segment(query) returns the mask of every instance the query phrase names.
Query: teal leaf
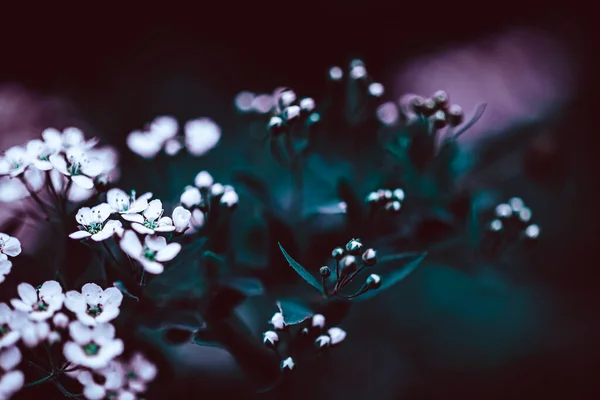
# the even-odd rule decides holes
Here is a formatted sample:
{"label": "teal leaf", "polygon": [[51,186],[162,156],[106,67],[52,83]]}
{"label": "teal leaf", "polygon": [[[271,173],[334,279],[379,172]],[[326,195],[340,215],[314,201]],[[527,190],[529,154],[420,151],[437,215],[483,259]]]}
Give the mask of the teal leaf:
{"label": "teal leaf", "polygon": [[297,301],[289,299],[286,299],[277,301],[277,306],[279,310],[282,314],[286,325],[293,325],[298,324],[313,316],[314,312],[305,305]]}
{"label": "teal leaf", "polygon": [[139,298],[131,293],[132,292],[129,292],[122,281],[117,281],[113,283],[113,286],[120,290],[124,295],[131,298],[137,300],[135,301],[139,301]]}
{"label": "teal leaf", "polygon": [[392,271],[386,274],[381,274],[381,286],[377,289],[372,289],[354,299],[360,301],[369,299],[390,288],[405,278],[416,269],[416,268],[424,259],[427,253],[412,252],[414,253],[404,253],[381,258],[375,268],[387,263],[399,263],[403,260],[410,260],[400,268],[396,268]]}
{"label": "teal leaf", "polygon": [[221,264],[225,264],[225,259],[221,256],[209,250],[208,250],[203,253],[204,258],[209,259],[216,261]]}
{"label": "teal leaf", "polygon": [[269,142],[270,152],[275,161],[284,167],[289,168],[289,162],[288,158],[285,154],[279,142],[276,138],[272,138]]}
{"label": "teal leaf", "polygon": [[237,278],[231,278],[223,282],[222,285],[230,287],[236,289],[243,294],[248,297],[261,296],[264,292],[264,288],[260,280],[255,278],[235,277]]}
{"label": "teal leaf", "polygon": [[320,282],[311,274],[303,267],[290,256],[285,250],[280,243],[278,243],[281,251],[288,262],[293,269],[307,282],[314,287],[320,292],[322,292],[322,286]]}

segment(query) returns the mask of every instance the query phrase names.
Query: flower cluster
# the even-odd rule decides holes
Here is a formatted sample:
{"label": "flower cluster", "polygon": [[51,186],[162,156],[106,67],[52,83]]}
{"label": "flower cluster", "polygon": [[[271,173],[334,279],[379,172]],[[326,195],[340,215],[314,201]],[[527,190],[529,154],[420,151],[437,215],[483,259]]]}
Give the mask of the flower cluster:
{"label": "flower cluster", "polygon": [[184,135],[178,135],[179,131],[179,123],[174,117],[168,116],[159,116],[152,121],[144,130],[137,130],[130,133],[127,137],[127,144],[130,150],[144,158],[151,159],[157,156],[160,151],[164,149],[165,153],[170,156],[177,155],[184,147],[192,156],[200,156],[206,153],[217,145],[221,137],[221,129],[215,122],[208,118],[200,118],[187,121],[183,127]]}
{"label": "flower cluster", "polygon": [[[116,393],[125,392],[133,393],[131,397],[121,397],[135,399],[137,394],[146,390],[146,384],[156,376],[156,368],[140,354],[136,354],[128,363],[121,363],[117,359],[124,351],[123,341],[115,337],[115,328],[110,322],[119,315],[123,294],[115,287],[104,289],[93,283],[85,284],[80,291],[69,291],[65,294],[60,284],[55,281],[47,281],[36,288],[27,283],[22,283],[17,286],[18,297],[11,300],[12,309],[6,303],[0,303],[0,374],[0,398],[8,398],[22,387],[24,382],[23,373],[15,368],[21,363],[22,356],[18,344],[22,343],[34,355],[38,346],[46,347],[51,376],[67,375],[76,378],[85,385],[84,396],[89,399],[103,399],[110,389]],[[93,374],[105,375],[115,365],[119,365],[122,372],[119,385],[110,384],[101,395],[97,387],[86,387],[96,383],[85,379]],[[60,359],[56,359],[53,347],[61,345]]]}
{"label": "flower cluster", "polygon": [[4,233],[0,232],[0,284],[5,280],[5,276],[9,274],[12,268],[12,263],[7,257],[14,257],[18,256],[21,252],[21,245],[20,240],[16,238]]}
{"label": "flower cluster", "polygon": [[274,97],[275,101],[274,108],[274,114],[269,121],[268,128],[273,136],[278,136],[291,130],[294,125],[302,122],[306,126],[316,123],[320,120],[320,115],[315,111],[316,105],[314,100],[309,97],[298,99],[296,93],[292,90],[288,88],[280,88],[275,91]]}
{"label": "flower cluster", "polygon": [[[47,180],[51,182],[50,189],[55,198],[61,196],[71,201],[82,201],[88,199],[95,193],[94,188],[103,185],[118,178],[119,172],[117,165],[118,159],[116,151],[110,147],[97,148],[98,140],[94,139],[86,140],[82,131],[74,127],[68,127],[61,132],[53,128],[45,129],[42,133],[42,140],[38,139],[31,140],[24,146],[15,146],[8,149],[0,159],[0,188],[2,193],[0,200],[5,201],[12,201],[32,195],[39,191]],[[18,178],[18,181],[7,180],[9,178]]]}
{"label": "flower cluster", "polygon": [[342,329],[338,327],[326,327],[326,318],[321,314],[316,314],[297,324],[287,324],[280,306],[279,311],[275,313],[271,319],[270,324],[273,325],[273,329],[263,333],[263,343],[276,351],[281,360],[280,366],[282,370],[293,370],[297,361],[301,358],[309,356],[316,351],[320,352],[332,346],[339,345],[346,337],[346,332]]}
{"label": "flower cluster", "polygon": [[180,197],[180,201],[182,206],[178,212],[178,218],[191,218],[192,232],[203,227],[211,210],[220,205],[230,208],[236,207],[239,201],[239,197],[234,188],[229,185],[224,185],[215,182],[212,176],[206,171],[200,171],[195,178],[193,186],[186,186]]}
{"label": "flower cluster", "polygon": [[[328,296],[335,296],[346,299],[355,298],[373,289],[378,289],[381,285],[381,279],[379,275],[375,274],[370,274],[363,285],[356,293],[349,295],[344,295],[340,291],[346,287],[366,268],[374,266],[377,262],[377,254],[375,250],[371,248],[363,249],[363,245],[360,239],[356,238],[349,241],[344,248],[340,247],[336,247],[331,253],[335,263],[335,274],[332,274],[330,266],[324,266],[320,268],[320,272],[324,294]],[[330,291],[329,282],[333,277],[335,281],[334,286]]]}
{"label": "flower cluster", "polygon": [[370,193],[365,200],[368,205],[374,210],[383,210],[396,213],[400,211],[401,208],[404,201],[405,195],[404,191],[400,188],[397,188],[393,190],[387,189],[380,189],[376,191]]}
{"label": "flower cluster", "polygon": [[448,126],[455,127],[462,123],[464,115],[461,106],[454,104],[450,104],[448,95],[444,90],[439,90],[427,99],[420,96],[414,96],[410,99],[409,106],[409,110],[405,110],[407,114],[413,113],[417,116],[429,119],[432,124],[437,130]]}
{"label": "flower cluster", "polygon": [[275,106],[274,96],[271,94],[258,94],[248,91],[242,91],[237,94],[235,98],[235,105],[237,110],[241,113],[249,113],[266,114],[272,111]]}

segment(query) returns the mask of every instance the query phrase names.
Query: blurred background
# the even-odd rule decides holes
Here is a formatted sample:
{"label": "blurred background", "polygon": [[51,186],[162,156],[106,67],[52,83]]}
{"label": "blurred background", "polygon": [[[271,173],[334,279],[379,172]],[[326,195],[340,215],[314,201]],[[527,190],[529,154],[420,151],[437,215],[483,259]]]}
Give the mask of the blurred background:
{"label": "blurred background", "polygon": [[[125,147],[125,136],[159,115],[170,114],[181,120],[209,116],[222,127],[223,139],[212,153],[170,171],[170,179],[151,189],[174,202],[199,169],[208,169],[221,182],[231,181],[231,172],[249,165],[247,156],[239,153],[248,139],[244,117],[235,112],[234,98],[242,89],[265,94],[280,86],[291,86],[302,96],[322,97],[329,66],[347,64],[354,56],[365,60],[369,73],[386,86],[385,98],[394,101],[407,92],[428,95],[443,88],[469,115],[480,102],[489,104],[483,119],[460,140],[482,163],[464,184],[468,188],[498,190],[507,198],[518,194],[532,208],[544,235],[536,252],[518,266],[508,263],[465,268],[439,256],[392,291],[355,307],[341,326],[349,332],[347,341],[328,357],[298,370],[290,386],[257,398],[445,399],[598,398],[600,390],[594,381],[600,362],[598,305],[600,298],[596,283],[599,229],[596,217],[599,182],[597,149],[593,146],[597,123],[598,83],[594,19],[579,8],[544,5],[478,3],[465,8],[448,2],[443,6],[415,3],[393,5],[377,1],[327,5],[311,0],[300,3],[214,6],[172,10],[149,4],[140,9],[114,8],[76,12],[19,13],[4,25],[0,69],[0,150],[38,136],[43,128],[74,125],[118,147],[122,155],[123,187],[137,179],[126,174],[132,157]],[[175,387],[172,380],[158,381],[154,399],[173,394],[186,399],[209,395],[247,396],[232,360],[217,349],[195,350],[184,344],[166,350],[178,366]],[[14,212],[9,204],[2,204],[1,216]]]}

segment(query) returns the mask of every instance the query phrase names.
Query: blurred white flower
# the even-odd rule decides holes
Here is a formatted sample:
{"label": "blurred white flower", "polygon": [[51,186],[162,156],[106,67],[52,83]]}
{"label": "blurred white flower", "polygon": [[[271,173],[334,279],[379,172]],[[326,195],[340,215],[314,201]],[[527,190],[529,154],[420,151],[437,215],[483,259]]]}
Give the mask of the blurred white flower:
{"label": "blurred white flower", "polygon": [[173,243],[167,244],[166,239],[160,236],[146,236],[143,246],[135,232],[128,230],[124,234],[120,244],[122,250],[132,258],[138,261],[147,272],[154,274],[159,274],[163,272],[164,266],[160,263],[174,259],[181,249],[180,243]]}
{"label": "blurred white flower", "polygon": [[179,206],[174,209],[172,217],[173,222],[175,227],[175,231],[180,233],[186,231],[190,225],[191,217],[191,212],[183,207]]}
{"label": "blurred white flower", "polygon": [[80,147],[70,147],[66,152],[65,156],[58,154],[54,154],[49,157],[51,163],[59,172],[68,177],[77,185],[84,189],[92,189],[94,186],[93,178],[95,178],[103,172],[104,168],[102,161],[97,158],[89,157],[87,153]]}
{"label": "blurred white flower", "polygon": [[93,138],[86,142],[83,132],[79,128],[73,127],[66,127],[61,134],[61,132],[54,128],[47,128],[42,133],[42,137],[46,146],[51,149],[52,152],[56,153],[62,150],[67,151],[72,148],[79,148],[83,150],[88,150],[94,147],[99,141],[97,138]]}
{"label": "blurred white flower", "polygon": [[[83,386],[83,393],[86,398],[91,400],[112,399],[117,399],[121,400],[127,397],[120,395],[126,380],[124,367],[120,361],[112,361],[105,367],[91,371],[85,370],[78,374],[77,379]],[[96,380],[94,375],[98,376],[101,378]]]}
{"label": "blurred white flower", "polygon": [[[54,315],[53,320],[52,320],[55,327],[58,328],[63,329],[67,327],[70,321],[66,314],[62,313],[63,312],[59,312]],[[65,301],[66,301],[68,297],[67,295]]]}
{"label": "blurred white flower", "polygon": [[15,369],[16,366],[21,363],[22,357],[21,353],[17,347],[13,346],[5,349],[0,349],[0,399],[8,399],[23,387],[24,381],[24,374],[20,371]]}
{"label": "blurred white flower", "polygon": [[22,318],[5,303],[0,303],[0,349],[12,346],[14,344],[20,339],[20,331],[19,329],[22,324]]}
{"label": "blurred white flower", "polygon": [[252,103],[255,98],[255,94],[251,92],[247,91],[240,91],[236,96],[234,102],[236,107],[238,111],[243,112],[247,112],[252,111]]}
{"label": "blurred white flower", "polygon": [[148,383],[154,380],[158,372],[156,366],[147,359],[140,353],[135,353],[131,358],[128,364],[125,365],[127,380],[127,384],[129,391],[139,394],[146,391]]}
{"label": "blurred white flower", "polygon": [[31,160],[29,154],[26,149],[20,146],[14,146],[5,151],[4,156],[0,156],[0,175],[8,175],[12,177],[20,176],[31,163]]}
{"label": "blurred white flower", "polygon": [[174,139],[169,139],[165,144],[165,153],[170,156],[174,156],[180,152],[184,147],[182,143],[176,138],[172,138]]}
{"label": "blurred white flower", "polygon": [[128,194],[124,191],[118,188],[114,188],[107,191],[107,202],[112,209],[113,212],[123,214],[137,214],[143,212],[148,206],[148,200],[152,197],[152,193],[146,193],[137,198],[136,197],[136,192],[132,190],[130,194]]}
{"label": "blurred white flower", "polygon": [[184,127],[186,147],[189,153],[195,156],[200,156],[206,153],[217,145],[221,137],[221,129],[215,122],[208,118],[200,118],[193,120],[187,121]]}
{"label": "blurred white flower", "polygon": [[162,217],[164,211],[161,200],[155,199],[148,203],[147,208],[140,214],[122,214],[123,218],[131,222],[132,222],[132,228],[139,233],[142,234],[152,235],[156,232],[171,232],[175,230],[175,227],[170,217]]}
{"label": "blurred white flower", "polygon": [[43,141],[39,139],[33,139],[27,143],[26,148],[30,159],[34,166],[40,170],[45,171],[50,171],[53,167],[49,159],[50,155],[57,153],[57,150],[54,150]]}
{"label": "blurred white flower", "polygon": [[315,314],[312,318],[312,327],[324,328],[325,326],[325,317],[321,314]]}
{"label": "blurred white flower", "polygon": [[159,116],[152,121],[146,131],[137,130],[130,133],[127,137],[126,141],[130,150],[144,158],[154,158],[160,152],[164,145],[176,136],[179,128],[177,120],[173,117],[169,116]]}
{"label": "blurred white flower", "polygon": [[179,125],[177,121],[174,117],[170,116],[158,116],[150,123],[149,128],[150,133],[159,140],[163,142],[163,143],[177,135],[179,129]]}
{"label": "blurred white flower", "polygon": [[334,345],[341,343],[346,337],[346,332],[340,328],[338,327],[333,327],[328,330],[328,333],[331,338],[331,344]]}
{"label": "blurred white flower", "polygon": [[0,261],[8,259],[8,256],[12,257],[16,257],[22,252],[20,240],[16,238],[4,233],[0,233]]}
{"label": "blurred white flower", "polygon": [[239,198],[236,192],[232,190],[229,191],[226,191],[223,195],[220,200],[220,203],[225,205],[228,207],[232,207],[238,204]]}
{"label": "blurred white flower", "polygon": [[194,180],[194,182],[195,186],[201,189],[204,188],[208,188],[212,186],[214,182],[214,180],[210,173],[207,171],[200,171],[196,176]]}
{"label": "blurred white flower", "polygon": [[123,341],[119,339],[115,339],[115,327],[109,323],[105,323],[89,327],[78,321],[74,321],[69,324],[69,331],[72,341],[68,341],[65,345],[63,350],[65,358],[74,364],[94,369],[104,368],[116,357],[123,353],[124,347]]}
{"label": "blurred white flower", "polygon": [[[108,183],[115,182],[120,178],[120,171],[118,167],[118,154],[115,149],[109,146],[106,146],[101,148],[94,148],[87,151],[88,157],[98,159],[103,164],[103,170],[95,179],[95,184],[100,184],[107,185]],[[89,199],[96,193],[96,189],[85,189],[80,186],[76,185],[70,188],[68,195],[68,200],[76,203],[84,201]],[[62,190],[58,188],[64,187],[64,182],[67,178],[63,176],[59,176],[60,179],[53,178],[53,183],[57,181],[55,185],[56,190]]]}
{"label": "blurred white flower", "polygon": [[184,191],[180,197],[180,202],[187,208],[192,208],[200,205],[202,201],[202,196],[199,189],[193,186],[187,186]]}
{"label": "blurred white flower", "polygon": [[0,260],[0,283],[4,282],[6,276],[11,272],[12,266],[12,262],[7,260]]}
{"label": "blurred white flower", "polygon": [[[8,176],[0,176],[0,202],[9,203],[20,200],[31,195],[25,184],[19,179],[15,179]],[[45,177],[40,170],[33,168],[29,168],[24,171],[23,177],[31,189],[35,192],[39,191],[43,186],[45,182]]]}
{"label": "blurred white flower", "polygon": [[65,296],[65,307],[74,313],[79,321],[86,325],[94,325],[111,321],[119,315],[123,295],[120,290],[114,287],[110,287],[104,290],[95,283],[87,283],[82,288],[81,293],[74,291],[67,292]]}
{"label": "blurred white flower", "polygon": [[22,283],[18,285],[17,289],[20,299],[12,299],[11,304],[16,309],[28,313],[29,318],[35,321],[42,321],[52,317],[54,313],[62,308],[64,297],[62,292],[62,288],[58,282],[52,280],[46,282],[37,289],[27,283]]}
{"label": "blurred white flower", "polygon": [[70,234],[69,237],[73,239],[79,239],[90,238],[97,242],[105,240],[111,237],[118,229],[122,227],[122,222],[115,220],[108,220],[113,209],[107,203],[103,203],[92,208],[86,207],[79,209],[76,215],[76,220],[79,224],[79,230]]}
{"label": "blurred white flower", "polygon": [[[31,348],[35,347],[39,344],[45,340],[47,340],[50,333],[50,328],[49,324],[45,321],[36,321],[30,320],[23,314],[21,322],[19,325],[20,336],[22,341],[27,347]],[[15,312],[20,313],[20,310]]]}

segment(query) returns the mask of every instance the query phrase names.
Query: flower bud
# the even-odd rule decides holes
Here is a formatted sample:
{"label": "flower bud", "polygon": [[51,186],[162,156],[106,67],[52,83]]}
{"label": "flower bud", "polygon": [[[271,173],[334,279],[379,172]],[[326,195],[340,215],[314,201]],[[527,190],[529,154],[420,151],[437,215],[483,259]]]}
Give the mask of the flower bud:
{"label": "flower bud", "polygon": [[434,100],[430,98],[424,100],[423,105],[423,110],[422,115],[426,116],[427,117],[433,115],[436,110],[436,106]]}
{"label": "flower bud", "polygon": [[404,201],[405,195],[404,191],[400,188],[398,188],[393,191],[393,197],[397,200],[401,202]]}
{"label": "flower bud", "polygon": [[367,288],[368,287],[371,289],[378,289],[381,285],[381,279],[379,275],[375,274],[370,274],[366,281]]}
{"label": "flower bud", "polygon": [[195,186],[202,189],[203,188],[209,188],[214,182],[214,180],[210,173],[206,171],[200,171],[196,176],[194,182]]}
{"label": "flower bud", "polygon": [[372,82],[368,87],[368,91],[371,96],[376,97],[381,97],[384,93],[384,87],[381,83],[377,82]]}
{"label": "flower bud", "polygon": [[436,129],[440,129],[445,127],[447,123],[446,120],[445,112],[440,110],[436,112],[435,113],[433,117],[433,122],[434,126]]}
{"label": "flower bud", "polygon": [[331,337],[327,335],[322,335],[318,337],[317,338],[315,341],[316,346],[320,349],[329,346],[331,343]]}
{"label": "flower bud", "polygon": [[188,229],[191,219],[192,215],[190,211],[181,206],[179,206],[174,209],[172,216],[172,220],[175,227],[175,232],[181,233]]}
{"label": "flower bud", "polygon": [[351,254],[355,255],[359,254],[362,247],[363,246],[360,240],[361,239],[351,239],[346,245],[346,251]]}
{"label": "flower bud", "polygon": [[320,268],[320,274],[323,278],[327,278],[331,275],[331,271],[329,267],[325,266],[324,266]]}
{"label": "flower bud", "polygon": [[437,109],[443,109],[447,108],[449,100],[449,97],[447,93],[443,90],[437,90],[432,97],[436,105]]}
{"label": "flower bud", "polygon": [[530,208],[524,207],[518,213],[519,220],[525,223],[527,223],[531,220],[532,216],[532,213]]}
{"label": "flower bud", "polygon": [[309,334],[309,329],[306,327],[304,327],[301,332],[301,334],[305,336]]}
{"label": "flower bud", "polygon": [[501,220],[499,219],[495,219],[491,221],[489,225],[489,230],[493,232],[500,232],[503,228],[503,224]]}
{"label": "flower bud", "polygon": [[287,358],[281,362],[281,369],[290,371],[293,370],[293,369],[295,365],[293,359],[290,357]]}
{"label": "flower bud", "polygon": [[239,200],[239,198],[238,194],[234,191],[226,191],[223,195],[220,200],[220,203],[225,205],[230,208],[236,206]]}
{"label": "flower bud", "polygon": [[263,343],[267,345],[273,346],[277,345],[276,344],[279,340],[278,334],[276,332],[272,331],[267,331],[263,333]]}
{"label": "flower bud", "polygon": [[54,344],[60,342],[61,340],[61,336],[58,332],[54,331],[50,331],[47,337],[47,339],[50,344]]}
{"label": "flower bud", "polygon": [[517,197],[511,197],[513,198],[509,199],[508,203],[511,207],[513,211],[518,212],[524,207],[525,207],[524,201],[521,198]]}
{"label": "flower bud", "polygon": [[283,109],[292,105],[296,100],[296,95],[294,91],[290,89],[282,89],[277,95],[277,103],[279,107]]}
{"label": "flower bud", "polygon": [[539,237],[540,233],[540,229],[538,225],[534,224],[532,224],[527,227],[524,232],[524,236],[529,239],[536,239]]}
{"label": "flower bud", "polygon": [[394,202],[390,202],[385,205],[385,209],[386,211],[395,212],[399,212],[401,208],[401,203],[398,201],[392,201]]}
{"label": "flower bud", "polygon": [[353,60],[354,65],[353,66],[351,62],[350,75],[350,77],[355,80],[362,79],[366,77],[367,73],[366,69],[362,61],[358,60]]}
{"label": "flower bud", "polygon": [[448,123],[453,127],[458,125],[462,123],[464,115],[463,112],[462,108],[458,105],[453,104],[449,107],[447,111],[447,115]]}
{"label": "flower bud", "polygon": [[495,210],[495,215],[499,218],[507,218],[511,216],[513,211],[510,205],[505,203],[502,203],[497,206]]}
{"label": "flower bud", "polygon": [[333,81],[338,81],[342,79],[343,77],[343,70],[338,66],[334,66],[329,69],[329,78]]}
{"label": "flower bud", "polygon": [[366,266],[371,266],[375,265],[377,260],[376,256],[376,252],[373,248],[368,248],[362,255],[362,257],[363,261]]}
{"label": "flower bud", "polygon": [[271,319],[270,323],[273,325],[275,329],[280,330],[284,328],[285,326],[284,318],[282,313],[280,312],[276,312]]}
{"label": "flower bud", "polygon": [[69,318],[64,313],[60,312],[59,312],[54,315],[53,319],[53,323],[55,327],[59,328],[63,328],[63,329],[67,327],[69,323]]}
{"label": "flower bud", "polygon": [[337,260],[341,260],[345,253],[344,249],[343,249],[340,247],[336,247],[332,252],[332,257]]}
{"label": "flower bud", "polygon": [[308,98],[303,98],[300,102],[300,107],[303,112],[307,112],[308,113],[313,111],[316,105],[314,99],[307,97]]}
{"label": "flower bud", "polygon": [[331,345],[335,345],[340,343],[344,340],[346,336],[346,332],[340,328],[338,327],[333,327],[328,330],[328,333],[331,339]]}
{"label": "flower bud", "polygon": [[391,190],[387,189],[383,191],[383,198],[387,199],[391,199],[393,196],[393,192]]}
{"label": "flower bud", "polygon": [[342,269],[343,275],[347,275],[349,273],[353,272],[356,268],[356,258],[352,255],[346,255],[340,262],[340,266]]}
{"label": "flower bud", "polygon": [[301,110],[299,106],[293,105],[284,109],[283,114],[286,121],[289,122],[296,119],[300,116]]}
{"label": "flower bud", "polygon": [[378,202],[380,198],[378,194],[376,192],[372,192],[367,196],[366,201],[366,202],[370,204]]}
{"label": "flower bud", "polygon": [[325,326],[325,317],[321,314],[315,314],[312,318],[312,323],[311,321],[312,327],[324,328]]}
{"label": "flower bud", "polygon": [[216,183],[211,186],[211,195],[215,196],[219,196],[223,194],[225,190],[223,185],[219,183]]}
{"label": "flower bud", "polygon": [[412,99],[410,106],[413,112],[418,115],[423,115],[425,111],[425,99],[419,96],[417,96]]}
{"label": "flower bud", "polygon": [[285,129],[283,119],[277,116],[272,116],[267,126],[268,130],[270,131],[272,135],[277,136],[283,133]]}

